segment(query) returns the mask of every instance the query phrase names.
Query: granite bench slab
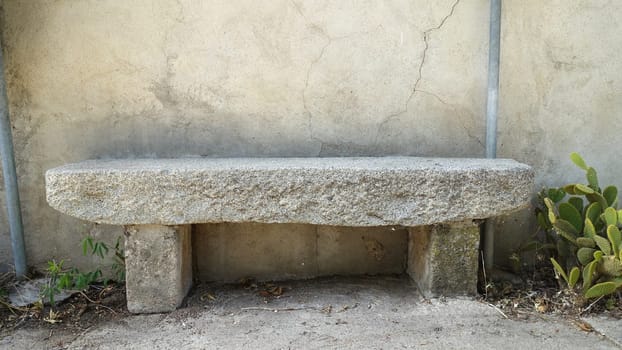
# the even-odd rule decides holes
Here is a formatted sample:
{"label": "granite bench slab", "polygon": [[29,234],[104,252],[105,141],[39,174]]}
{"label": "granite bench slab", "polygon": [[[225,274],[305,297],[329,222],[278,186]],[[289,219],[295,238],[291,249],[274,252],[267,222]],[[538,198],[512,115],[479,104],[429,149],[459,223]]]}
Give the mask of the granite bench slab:
{"label": "granite bench slab", "polygon": [[[531,199],[534,174],[529,166],[507,159],[467,159],[400,157],[342,158],[210,158],[91,160],[50,169],[46,173],[46,189],[48,204],[61,212],[81,219],[98,223],[125,225],[126,234],[128,308],[134,312],[153,312],[170,311],[179,305],[191,284],[191,261],[190,224],[225,222],[297,223],[342,226],[373,226],[396,225],[412,228],[410,234],[408,271],[419,284],[422,290],[431,294],[474,294],[476,285],[479,230],[474,221],[504,214],[525,207]],[[158,290],[155,286],[167,284],[170,290]],[[152,270],[158,267],[169,270],[156,273]],[[455,259],[443,259],[446,254],[456,255]],[[458,281],[446,280],[461,275]]]}

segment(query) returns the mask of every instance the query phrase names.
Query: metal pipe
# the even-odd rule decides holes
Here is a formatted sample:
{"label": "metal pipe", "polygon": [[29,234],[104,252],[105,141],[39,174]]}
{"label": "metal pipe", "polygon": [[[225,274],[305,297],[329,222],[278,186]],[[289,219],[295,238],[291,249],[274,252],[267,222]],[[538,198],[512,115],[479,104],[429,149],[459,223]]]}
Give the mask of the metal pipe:
{"label": "metal pipe", "polygon": [[[500,38],[501,16],[502,0],[491,0],[490,5],[490,22],[489,45],[488,79],[486,121],[486,158],[496,158],[497,138],[498,102],[499,96],[499,78],[500,56]],[[492,220],[486,220],[484,228],[484,266],[487,270],[491,271],[493,267],[494,253],[494,225]]]}
{"label": "metal pipe", "polygon": [[16,277],[20,279],[26,276],[27,271],[24,242],[22,221],[18,186],[15,165],[11,126],[8,109],[8,101],[4,71],[4,60],[0,43],[0,154],[2,157],[2,165],[9,225]]}

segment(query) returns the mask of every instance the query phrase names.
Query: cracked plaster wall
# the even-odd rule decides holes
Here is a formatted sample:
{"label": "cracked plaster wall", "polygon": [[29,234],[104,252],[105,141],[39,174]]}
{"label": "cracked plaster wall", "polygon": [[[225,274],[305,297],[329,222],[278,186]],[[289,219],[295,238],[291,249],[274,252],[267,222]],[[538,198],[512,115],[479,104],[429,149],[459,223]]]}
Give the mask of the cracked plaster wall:
{"label": "cracked plaster wall", "polygon": [[[96,226],[67,217],[47,207],[42,173],[50,167],[91,158],[207,156],[317,156],[402,155],[476,157],[483,155],[488,25],[488,0],[332,1],[273,0],[260,4],[249,0],[105,1],[85,0],[31,1],[3,0],[1,24],[29,262],[40,267],[49,258],[71,258],[74,265],[87,266],[91,260],[80,256],[79,241],[86,231],[105,238],[119,232],[119,228]],[[499,156],[515,158],[536,167],[539,185],[581,178],[566,159],[569,151],[578,150],[603,173],[603,179],[615,183],[614,172],[622,164],[607,153],[615,139],[621,101],[619,80],[622,39],[615,34],[622,5],[612,1],[529,1],[504,1],[499,149]],[[499,224],[498,259],[502,263],[506,251],[531,228],[527,213],[506,218]],[[5,213],[0,212],[0,260],[11,261]]]}

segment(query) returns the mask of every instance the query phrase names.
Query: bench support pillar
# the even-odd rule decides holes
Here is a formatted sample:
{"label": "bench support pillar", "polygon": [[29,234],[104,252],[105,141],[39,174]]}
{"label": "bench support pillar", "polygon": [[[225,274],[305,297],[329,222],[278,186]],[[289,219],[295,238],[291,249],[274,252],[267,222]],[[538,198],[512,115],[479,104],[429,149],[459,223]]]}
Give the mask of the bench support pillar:
{"label": "bench support pillar", "polygon": [[192,283],[191,225],[166,226],[162,225],[134,225],[125,227],[126,281],[127,305],[129,311],[133,313],[149,313],[170,312],[180,306]]}
{"label": "bench support pillar", "polygon": [[416,283],[423,295],[427,298],[437,296],[473,295],[477,294],[478,258],[480,231],[478,223],[471,220],[459,222],[409,228],[408,266],[407,272]]}

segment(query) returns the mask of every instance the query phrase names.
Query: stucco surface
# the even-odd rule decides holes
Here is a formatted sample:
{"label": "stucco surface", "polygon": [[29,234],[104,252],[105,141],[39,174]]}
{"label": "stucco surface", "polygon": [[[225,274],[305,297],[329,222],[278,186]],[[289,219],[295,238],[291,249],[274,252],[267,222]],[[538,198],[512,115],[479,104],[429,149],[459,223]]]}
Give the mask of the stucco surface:
{"label": "stucco surface", "polygon": [[398,227],[343,227],[312,225],[291,225],[244,223],[238,224],[228,223],[195,225],[193,240],[197,277],[200,281],[221,281],[232,282],[251,276],[260,280],[274,280],[307,278],[330,275],[401,274],[405,271],[408,240],[406,229]]}
{"label": "stucco surface", "polygon": [[[59,165],[93,158],[211,156],[314,156],[405,155],[447,157],[475,157],[483,155],[488,25],[488,0],[391,1],[319,1],[277,0],[258,4],[253,0],[217,1],[28,1],[6,0],[2,2],[1,26],[29,262],[39,266],[51,257],[70,258],[76,266],[91,264],[91,258],[80,257],[79,240],[84,234],[101,228],[57,213],[45,201],[43,172]],[[568,152],[579,151],[600,172],[603,183],[622,184],[616,177],[622,161],[612,156],[622,104],[620,84],[622,40],[617,31],[622,3],[604,0],[504,1],[503,17],[499,136],[499,156],[534,165],[538,187],[583,179],[567,159]],[[523,215],[499,219],[497,260],[501,262],[514,244],[533,230],[528,209]],[[11,260],[8,230],[4,210],[0,214],[0,255]],[[121,230],[107,228],[112,238]]]}

